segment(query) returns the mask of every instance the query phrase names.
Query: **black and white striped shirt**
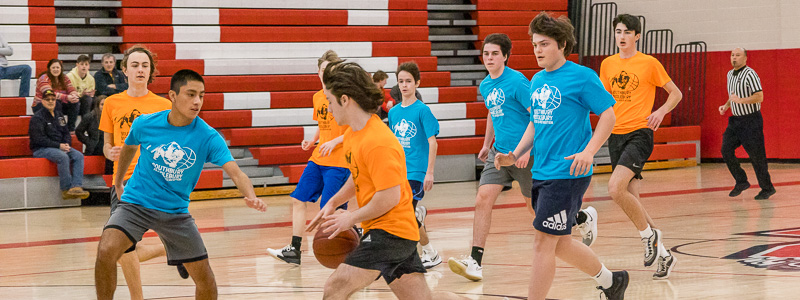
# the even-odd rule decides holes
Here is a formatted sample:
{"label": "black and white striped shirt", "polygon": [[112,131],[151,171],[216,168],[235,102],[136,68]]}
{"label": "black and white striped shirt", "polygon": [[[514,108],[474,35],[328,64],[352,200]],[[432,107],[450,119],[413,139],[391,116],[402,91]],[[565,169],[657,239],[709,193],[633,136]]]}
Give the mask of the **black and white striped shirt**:
{"label": "black and white striped shirt", "polygon": [[[744,66],[738,70],[732,70],[727,73],[727,88],[729,94],[734,94],[740,98],[746,98],[762,90],[760,79],[754,70],[748,66]],[[730,103],[732,114],[735,116],[741,116],[750,114],[759,111],[761,107],[761,103],[747,104],[741,104],[733,102]]]}

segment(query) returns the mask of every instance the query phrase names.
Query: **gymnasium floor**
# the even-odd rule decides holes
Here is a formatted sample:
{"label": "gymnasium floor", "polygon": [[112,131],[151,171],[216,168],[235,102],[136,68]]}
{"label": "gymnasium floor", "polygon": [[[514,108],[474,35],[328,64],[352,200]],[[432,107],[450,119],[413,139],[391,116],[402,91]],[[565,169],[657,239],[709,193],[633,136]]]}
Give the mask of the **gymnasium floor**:
{"label": "gymnasium floor", "polygon": [[[800,164],[770,164],[770,170],[778,192],[768,201],[752,200],[759,189],[755,185],[735,199],[726,196],[734,183],[723,164],[705,164],[700,167],[645,172],[642,194],[644,205],[664,233],[664,241],[680,261],[668,281],[652,281],[654,267],[644,268],[642,264],[642,247],[636,230],[606,192],[608,174],[595,175],[584,200],[599,211],[599,239],[593,248],[610,270],[626,269],[632,275],[626,299],[797,299],[800,294],[800,200]],[[290,234],[290,200],[288,196],[265,198],[270,206],[268,213],[259,213],[245,207],[241,200],[208,201],[192,203],[190,209],[201,229],[216,277],[221,299],[321,299],[324,282],[332,271],[319,265],[307,248],[313,234],[304,239],[303,266],[292,267],[267,256],[265,247],[279,248],[288,243]],[[108,216],[107,206],[26,211],[0,212],[0,299],[94,299],[93,270],[97,241]],[[432,269],[426,277],[431,288],[454,292],[472,299],[524,299],[527,294],[532,234],[531,218],[523,207],[517,186],[513,190],[503,193],[497,203],[484,258],[484,281],[472,282],[450,272],[445,263]],[[423,201],[429,210],[427,225],[433,245],[444,259],[468,253],[471,245],[472,209],[477,188],[477,182],[436,184]],[[145,298],[151,299],[192,299],[194,290],[193,281],[180,279],[174,267],[167,266],[164,257],[141,264]],[[554,299],[598,299],[592,278],[559,261],[555,280],[548,296]],[[378,281],[355,295],[353,299],[395,299],[383,281]],[[120,271],[116,299],[128,299],[128,292]],[[756,181],[751,167],[744,165],[753,185]],[[159,243],[156,237],[146,237],[143,243]]]}

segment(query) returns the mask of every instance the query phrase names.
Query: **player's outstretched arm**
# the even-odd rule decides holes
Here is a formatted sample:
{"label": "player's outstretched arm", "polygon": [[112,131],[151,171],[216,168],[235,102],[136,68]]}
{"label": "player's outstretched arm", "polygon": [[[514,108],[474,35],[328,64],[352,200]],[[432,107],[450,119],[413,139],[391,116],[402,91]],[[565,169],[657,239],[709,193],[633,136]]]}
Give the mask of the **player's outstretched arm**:
{"label": "player's outstretched arm", "polygon": [[306,231],[309,232],[315,230],[317,226],[321,224],[324,219],[323,218],[328,216],[332,214],[336,211],[336,208],[342,205],[354,197],[355,197],[355,185],[352,177],[349,177],[347,181],[334,196],[330,198],[326,205],[322,208],[320,210],[317,215],[313,218],[307,227]]}
{"label": "player's outstretched arm", "polygon": [[138,149],[138,145],[129,145],[125,144],[119,151],[117,165],[118,163],[118,171],[115,176],[115,188],[118,196],[121,201],[121,197],[124,192],[123,181],[124,183],[124,177],[126,173],[124,170],[127,170],[131,164],[134,157]]}
{"label": "player's outstretched arm", "polygon": [[529,122],[528,126],[519,143],[514,151],[507,154],[503,153],[497,153],[494,162],[496,168],[499,169],[505,166],[509,166],[516,163],[520,158],[525,159],[525,165],[527,165],[527,161],[530,157],[530,151],[532,150],[535,131],[533,122]]}
{"label": "player's outstretched arm", "polygon": [[482,148],[479,153],[478,158],[483,162],[487,161],[489,150],[492,145],[494,138],[494,134],[493,123],[491,117],[491,113],[487,113],[487,118],[486,129],[484,137],[484,142]]}
{"label": "player's outstretched arm", "polygon": [[347,230],[357,223],[377,218],[385,214],[399,203],[401,196],[401,186],[398,185],[390,188],[378,191],[374,194],[371,201],[366,205],[352,212],[346,211],[342,211],[325,217],[322,226],[325,230],[324,233],[330,233],[329,238],[333,238],[340,232]]}
{"label": "player's outstretched arm", "polygon": [[247,206],[262,212],[266,212],[267,206],[261,199],[257,198],[251,182],[248,176],[243,172],[241,170],[235,161],[230,161],[222,165],[223,169],[229,176],[243,195]]}
{"label": "player's outstretched arm", "polygon": [[599,120],[591,139],[583,151],[566,157],[567,160],[573,160],[570,169],[570,174],[576,176],[588,174],[591,169],[594,156],[609,137],[616,121],[615,114],[612,107],[610,107],[600,114]]}
{"label": "player's outstretched arm", "polygon": [[319,152],[321,156],[328,156],[337,145],[343,142],[343,136],[345,135],[340,135],[340,136],[320,145],[320,150]]}

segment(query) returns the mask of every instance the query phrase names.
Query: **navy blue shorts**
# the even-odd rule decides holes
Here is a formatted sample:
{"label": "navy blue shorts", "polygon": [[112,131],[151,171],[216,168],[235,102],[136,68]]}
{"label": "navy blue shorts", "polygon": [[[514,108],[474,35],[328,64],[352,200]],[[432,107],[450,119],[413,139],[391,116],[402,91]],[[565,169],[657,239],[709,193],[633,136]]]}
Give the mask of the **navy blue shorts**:
{"label": "navy blue shorts", "polygon": [[571,179],[539,180],[533,180],[532,191],[532,205],[536,215],[532,225],[536,230],[553,235],[570,235],[572,226],[576,224],[576,215],[580,209],[582,204],[582,199],[591,181],[591,176],[581,178]]}
{"label": "navy blue shorts", "polygon": [[419,181],[413,180],[408,180],[409,183],[412,191],[412,196],[414,201],[417,202],[422,200],[424,196],[425,193],[423,187],[423,183]]}
{"label": "navy blue shorts", "polygon": [[[310,202],[314,203],[320,198],[320,207],[324,207],[330,198],[337,193],[346,182],[350,176],[350,172],[347,168],[324,166],[318,165],[312,161],[309,161],[301,176],[295,190],[289,195],[293,198],[303,202]],[[343,204],[342,208],[347,209],[347,204]]]}

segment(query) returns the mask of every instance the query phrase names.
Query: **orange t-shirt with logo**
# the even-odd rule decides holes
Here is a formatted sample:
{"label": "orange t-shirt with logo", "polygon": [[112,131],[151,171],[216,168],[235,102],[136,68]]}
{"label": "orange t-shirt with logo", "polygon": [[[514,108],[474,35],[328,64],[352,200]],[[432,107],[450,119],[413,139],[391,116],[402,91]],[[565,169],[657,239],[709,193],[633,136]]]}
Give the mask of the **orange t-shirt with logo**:
{"label": "orange t-shirt with logo", "polygon": [[[171,101],[165,98],[159,96],[149,91],[147,95],[140,97],[130,97],[126,91],[108,97],[105,101],[99,123],[99,128],[101,131],[113,134],[113,146],[123,146],[124,142],[130,131],[131,126],[134,120],[141,115],[153,113],[171,109]],[[133,160],[126,173],[123,179],[129,179],[133,173],[139,157],[138,149]],[[114,167],[114,182],[116,179],[116,175],[118,171],[118,166],[115,162]]]}
{"label": "orange t-shirt with logo", "polygon": [[652,56],[637,52],[632,58],[622,59],[618,53],[605,59],[601,65],[599,76],[605,87],[617,101],[613,108],[616,116],[616,123],[612,131],[613,134],[625,134],[643,128],[647,128],[647,117],[652,113],[655,97],[656,88],[662,87],[671,80],[661,63]]}
{"label": "orange t-shirt with logo", "polygon": [[356,196],[359,207],[364,207],[371,201],[376,192],[397,186],[401,186],[401,198],[397,205],[380,217],[362,222],[362,226],[366,232],[373,229],[381,229],[393,235],[406,239],[415,241],[419,241],[419,233],[412,203],[412,195],[410,186],[407,179],[405,157],[403,149],[390,129],[380,120],[378,116],[373,114],[363,129],[356,131],[348,128],[344,137],[344,153],[355,184]]}
{"label": "orange t-shirt with logo", "polygon": [[349,127],[345,125],[340,125],[335,121],[334,117],[330,112],[328,108],[330,104],[322,90],[313,95],[313,120],[318,121],[319,139],[318,144],[309,159],[318,165],[346,168],[348,167],[344,158],[344,154],[342,150],[342,143],[336,145],[329,155],[324,157],[320,155],[320,146],[325,143],[342,135]]}

